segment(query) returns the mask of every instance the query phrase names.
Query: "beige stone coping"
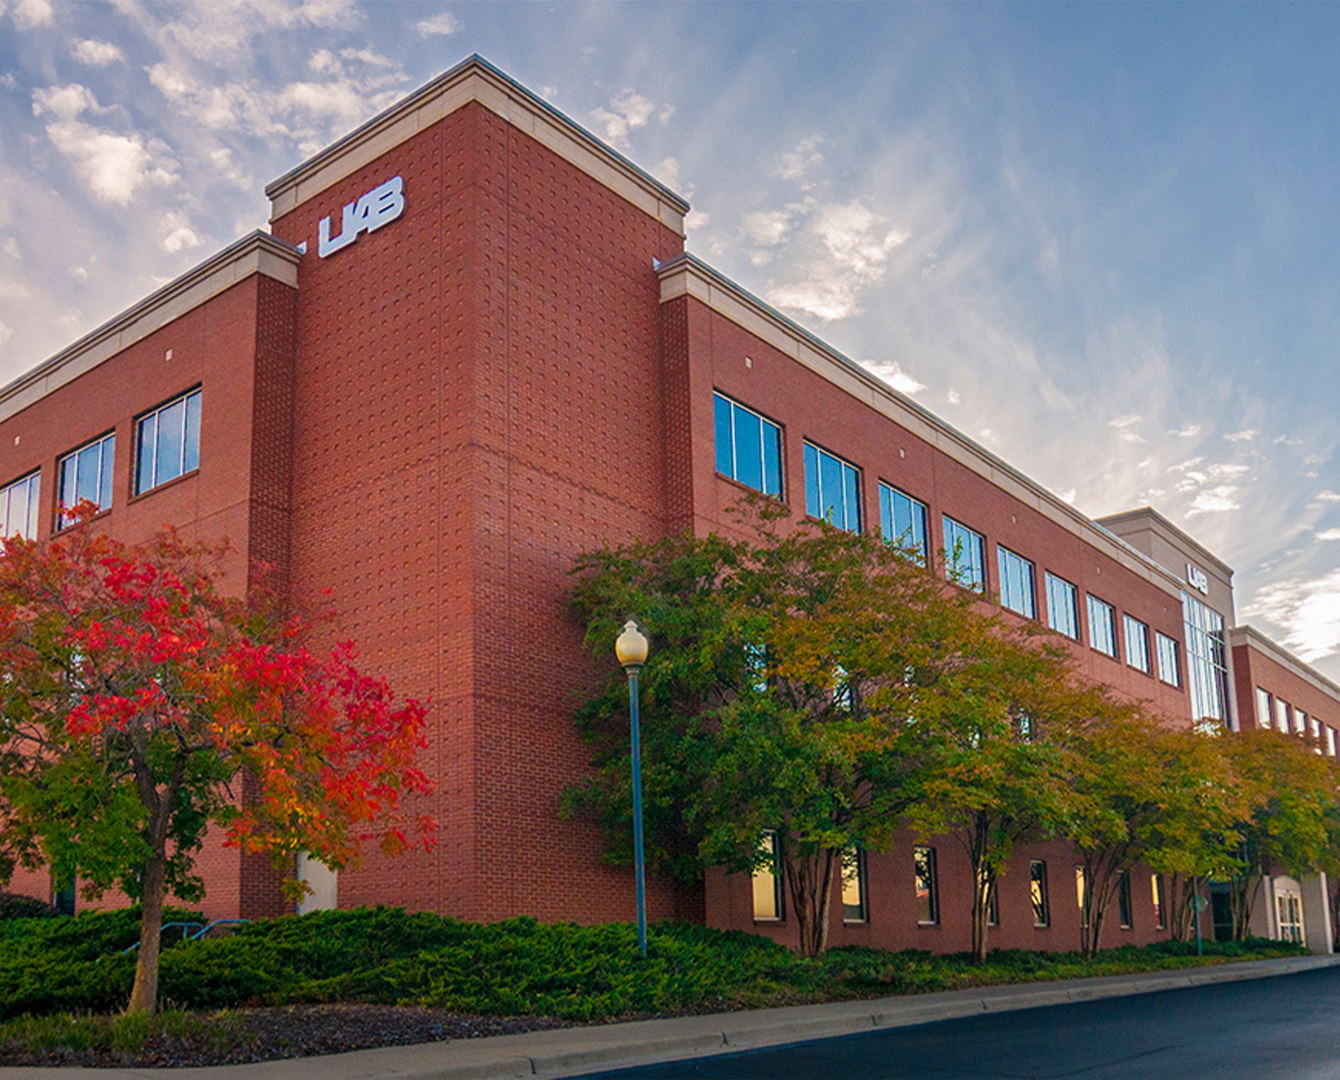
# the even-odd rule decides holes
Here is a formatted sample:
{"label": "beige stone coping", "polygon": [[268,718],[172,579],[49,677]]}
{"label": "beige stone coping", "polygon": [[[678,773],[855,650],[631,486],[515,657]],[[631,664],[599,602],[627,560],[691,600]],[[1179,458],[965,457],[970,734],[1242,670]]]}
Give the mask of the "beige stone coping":
{"label": "beige stone coping", "polygon": [[475,54],[268,185],[265,190],[272,203],[272,222],[466,104],[476,101],[683,237],[687,202],[554,108]]}
{"label": "beige stone coping", "polygon": [[88,334],[0,390],[0,420],[7,419],[253,274],[262,274],[296,289],[300,254],[290,246],[258,230],[227,247]]}
{"label": "beige stone coping", "polygon": [[1050,492],[795,323],[691,255],[684,254],[660,266],[661,303],[688,294],[887,417],[1033,509],[1179,601],[1183,587],[1180,578],[1105,529]]}

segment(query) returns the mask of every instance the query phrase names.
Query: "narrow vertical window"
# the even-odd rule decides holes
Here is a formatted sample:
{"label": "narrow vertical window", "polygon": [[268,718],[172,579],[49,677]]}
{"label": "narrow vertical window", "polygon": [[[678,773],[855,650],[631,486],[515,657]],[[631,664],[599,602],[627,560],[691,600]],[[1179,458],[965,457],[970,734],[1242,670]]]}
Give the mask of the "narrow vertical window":
{"label": "narrow vertical window", "polygon": [[35,539],[37,535],[38,506],[40,497],[40,472],[35,472],[0,489],[0,527],[4,528],[0,536],[7,538],[15,536],[25,539]]}
{"label": "narrow vertical window", "polygon": [[938,887],[935,849],[931,847],[914,847],[915,892],[917,920],[920,925],[933,925],[939,923]]}
{"label": "narrow vertical window", "polygon": [[1300,736],[1306,736],[1308,729],[1308,717],[1306,712],[1296,707],[1294,709],[1294,733]]}
{"label": "narrow vertical window", "polygon": [[1150,673],[1150,664],[1147,625],[1124,613],[1123,620],[1127,663],[1141,672]]}
{"label": "narrow vertical window", "polygon": [[929,549],[927,523],[927,508],[923,503],[888,485],[881,482],[879,488],[881,519],[881,533],[885,541],[895,545],[921,565],[926,565]]}
{"label": "narrow vertical window", "polygon": [[1154,915],[1156,928],[1161,930],[1166,928],[1165,917],[1165,905],[1164,880],[1163,875],[1156,873],[1151,873],[1151,885]]}
{"label": "narrow vertical window", "polygon": [[984,540],[982,535],[946,515],[943,519],[946,569],[949,580],[965,588],[980,592],[986,591]]}
{"label": "narrow vertical window", "polygon": [[842,851],[842,890],[843,920],[847,923],[863,923],[867,921],[865,859],[864,852],[856,847],[849,847]]}
{"label": "narrow vertical window", "polygon": [[140,418],[137,425],[138,452],[136,458],[135,490],[138,495],[199,467],[199,449],[201,390],[195,390]]}
{"label": "narrow vertical window", "polygon": [[1084,867],[1076,865],[1075,870],[1076,892],[1078,906],[1080,913],[1081,925],[1087,929],[1088,923],[1088,913],[1086,909],[1086,876]]}
{"label": "narrow vertical window", "polygon": [[1130,929],[1133,924],[1132,898],[1129,872],[1123,872],[1118,881],[1118,906],[1120,927],[1124,929]]}
{"label": "narrow vertical window", "polygon": [[717,472],[765,494],[781,497],[781,427],[759,414],[717,393],[714,398],[715,455]]}
{"label": "narrow vertical window", "polygon": [[804,447],[806,486],[806,512],[812,517],[824,520],[836,527],[858,533],[861,528],[860,497],[860,472],[856,467],[806,441]]}
{"label": "narrow vertical window", "polygon": [[1279,731],[1285,733],[1289,732],[1289,713],[1290,707],[1288,703],[1277,697],[1275,700],[1276,708],[1276,726]]}
{"label": "narrow vertical window", "polygon": [[1181,682],[1177,640],[1156,631],[1155,636],[1159,680],[1169,685],[1180,688]]}
{"label": "narrow vertical window", "polygon": [[1048,572],[1045,577],[1048,611],[1048,626],[1072,640],[1079,640],[1077,591],[1074,585]]}
{"label": "narrow vertical window", "polygon": [[986,905],[987,925],[997,928],[1000,924],[999,901],[996,877],[993,873],[989,878],[987,888]]}
{"label": "narrow vertical window", "polygon": [[1331,757],[1336,757],[1336,730],[1328,725],[1326,729],[1327,747],[1327,755]]}
{"label": "narrow vertical window", "polygon": [[1088,594],[1087,599],[1090,644],[1093,649],[1113,658],[1117,656],[1115,613],[1113,606]]}
{"label": "narrow vertical window", "polygon": [[1050,918],[1046,862],[1041,860],[1030,860],[1030,891],[1035,927],[1041,928],[1050,926]]}
{"label": "narrow vertical window", "polygon": [[766,831],[761,838],[759,846],[760,863],[753,872],[752,879],[754,917],[756,921],[779,921],[784,917],[782,879],[778,838],[776,831]]}
{"label": "narrow vertical window", "polygon": [[1272,726],[1273,710],[1270,694],[1264,688],[1256,687],[1257,727],[1267,729]]}
{"label": "narrow vertical window", "polygon": [[75,519],[67,512],[81,501],[87,501],[97,506],[100,511],[111,508],[115,435],[109,434],[63,457],[59,463],[59,480],[60,502],[57,527],[66,527]]}
{"label": "narrow vertical window", "polygon": [[997,546],[1000,577],[1000,600],[1003,607],[1029,618],[1036,618],[1033,564],[1005,547]]}

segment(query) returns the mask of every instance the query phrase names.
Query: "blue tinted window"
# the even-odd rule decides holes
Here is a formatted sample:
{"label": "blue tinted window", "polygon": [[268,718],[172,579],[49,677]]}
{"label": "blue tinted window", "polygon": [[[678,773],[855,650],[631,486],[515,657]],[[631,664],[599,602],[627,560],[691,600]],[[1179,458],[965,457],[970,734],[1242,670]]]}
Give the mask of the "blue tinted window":
{"label": "blue tinted window", "polygon": [[1113,658],[1117,656],[1115,617],[1115,611],[1112,606],[1090,595],[1087,598],[1090,643],[1092,648]]}
{"label": "blue tinted window", "polygon": [[928,544],[925,505],[896,489],[881,483],[879,487],[881,518],[881,531],[885,540],[896,545],[914,557],[916,561],[924,565],[928,552]]}
{"label": "blue tinted window", "polygon": [[714,414],[716,471],[763,493],[780,497],[782,493],[781,474],[781,433],[778,425],[719,394],[714,394]]}
{"label": "blue tinted window", "polygon": [[63,527],[73,520],[63,511],[74,507],[80,500],[87,500],[103,510],[109,509],[111,505],[115,436],[110,434],[62,458],[59,467],[60,512],[58,526]]}
{"label": "blue tinted window", "polygon": [[1050,573],[1045,574],[1048,612],[1048,626],[1074,640],[1078,640],[1077,592],[1074,586]]}
{"label": "blue tinted window", "polygon": [[40,471],[10,484],[0,490],[0,526],[3,530],[1,534],[5,539],[16,535],[25,539],[35,539],[37,535],[37,514],[40,491]]}
{"label": "blue tinted window", "polygon": [[836,527],[858,532],[861,527],[859,490],[860,474],[858,469],[839,458],[806,442],[804,450],[806,469],[806,509],[810,516],[825,520]]}
{"label": "blue tinted window", "polygon": [[943,520],[946,569],[949,580],[964,587],[978,591],[984,591],[986,583],[985,573],[984,538],[973,530],[946,516]]}
{"label": "blue tinted window", "polygon": [[139,447],[135,488],[137,495],[199,467],[199,445],[201,392],[196,390],[141,418],[137,426]]}
{"label": "blue tinted window", "polygon": [[998,547],[998,557],[1000,577],[1000,600],[1003,607],[1029,618],[1034,618],[1036,613],[1035,606],[1034,579],[1033,565],[1022,557],[1003,547]]}

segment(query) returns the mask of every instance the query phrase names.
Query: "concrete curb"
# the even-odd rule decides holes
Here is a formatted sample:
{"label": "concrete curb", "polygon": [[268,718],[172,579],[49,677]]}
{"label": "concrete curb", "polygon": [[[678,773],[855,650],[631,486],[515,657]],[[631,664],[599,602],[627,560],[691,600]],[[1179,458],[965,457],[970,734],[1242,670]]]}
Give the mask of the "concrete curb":
{"label": "concrete curb", "polygon": [[1292,974],[1340,965],[1340,956],[1313,956],[1231,964],[1199,969],[978,988],[929,994],[576,1028],[354,1052],[346,1054],[236,1066],[184,1069],[132,1069],[20,1068],[0,1069],[0,1080],[166,1080],[301,1080],[317,1074],[324,1080],[510,1080],[517,1077],[555,1077],[928,1023],[990,1012],[1002,1012]]}

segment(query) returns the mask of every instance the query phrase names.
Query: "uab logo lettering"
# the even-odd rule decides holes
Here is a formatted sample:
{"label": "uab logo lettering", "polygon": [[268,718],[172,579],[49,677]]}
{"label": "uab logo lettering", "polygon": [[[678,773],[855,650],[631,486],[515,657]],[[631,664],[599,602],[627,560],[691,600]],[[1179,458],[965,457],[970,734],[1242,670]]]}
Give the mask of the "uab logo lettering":
{"label": "uab logo lettering", "polygon": [[340,233],[335,238],[330,237],[331,219],[328,215],[319,221],[318,257],[325,258],[353,243],[361,233],[374,231],[399,217],[404,212],[403,178],[396,175],[343,207]]}

